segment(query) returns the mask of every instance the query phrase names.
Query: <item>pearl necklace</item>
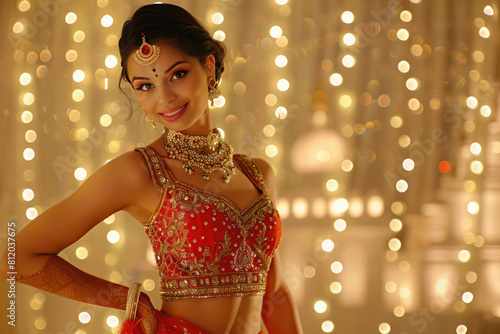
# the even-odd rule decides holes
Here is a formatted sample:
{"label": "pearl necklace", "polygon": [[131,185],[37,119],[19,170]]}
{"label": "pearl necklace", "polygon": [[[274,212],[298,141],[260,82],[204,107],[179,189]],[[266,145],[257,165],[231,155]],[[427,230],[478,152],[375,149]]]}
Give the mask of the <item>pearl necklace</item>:
{"label": "pearl necklace", "polygon": [[209,174],[215,171],[223,171],[222,179],[228,184],[231,178],[231,174],[235,174],[235,167],[233,161],[233,149],[222,137],[218,129],[214,129],[211,133],[206,136],[189,135],[169,129],[164,135],[165,139],[164,146],[168,158],[175,159],[182,161],[185,172],[191,176],[194,172],[193,166],[202,169],[202,175],[205,180],[209,180]]}

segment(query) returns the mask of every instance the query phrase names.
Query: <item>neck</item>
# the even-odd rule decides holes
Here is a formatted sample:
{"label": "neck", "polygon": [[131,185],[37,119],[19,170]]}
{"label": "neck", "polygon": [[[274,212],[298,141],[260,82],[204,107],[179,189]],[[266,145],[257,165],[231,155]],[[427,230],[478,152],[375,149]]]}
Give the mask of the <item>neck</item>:
{"label": "neck", "polygon": [[190,127],[186,129],[178,131],[185,134],[190,135],[207,136],[216,126],[215,121],[211,112],[208,105],[202,116]]}

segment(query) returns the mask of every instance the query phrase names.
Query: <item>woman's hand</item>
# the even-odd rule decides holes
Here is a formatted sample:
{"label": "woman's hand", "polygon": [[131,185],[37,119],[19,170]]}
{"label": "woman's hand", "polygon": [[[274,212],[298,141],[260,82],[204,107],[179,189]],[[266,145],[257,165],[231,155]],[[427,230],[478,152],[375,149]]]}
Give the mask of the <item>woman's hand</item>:
{"label": "woman's hand", "polygon": [[139,304],[137,310],[137,316],[142,319],[140,323],[145,334],[158,334],[158,320],[156,315],[156,311],[150,300],[149,296],[145,293],[141,293],[139,300]]}

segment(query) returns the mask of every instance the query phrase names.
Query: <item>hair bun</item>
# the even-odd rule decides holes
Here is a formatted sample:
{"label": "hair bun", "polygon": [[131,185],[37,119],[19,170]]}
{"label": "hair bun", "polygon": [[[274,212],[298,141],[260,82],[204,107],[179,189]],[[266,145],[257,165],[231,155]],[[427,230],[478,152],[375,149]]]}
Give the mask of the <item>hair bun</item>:
{"label": "hair bun", "polygon": [[121,78],[129,82],[127,70],[127,60],[135,50],[139,48],[142,42],[141,36],[142,32],[147,37],[148,43],[154,43],[160,40],[167,41],[186,55],[197,58],[203,67],[208,56],[213,55],[215,59],[215,77],[216,81],[220,81],[221,75],[224,70],[224,60],[226,53],[226,46],[221,42],[213,39],[206,29],[201,25],[199,21],[183,8],[172,4],[150,4],[142,7],[137,10],[129,20],[124,23],[119,44],[122,68],[122,73]]}

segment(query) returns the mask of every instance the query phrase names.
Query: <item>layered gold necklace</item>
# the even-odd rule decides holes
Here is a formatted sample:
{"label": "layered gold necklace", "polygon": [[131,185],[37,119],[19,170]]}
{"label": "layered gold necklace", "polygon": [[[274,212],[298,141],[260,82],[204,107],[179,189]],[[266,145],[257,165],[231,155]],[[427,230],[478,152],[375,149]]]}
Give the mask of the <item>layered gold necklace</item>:
{"label": "layered gold necklace", "polygon": [[185,172],[192,176],[194,172],[193,166],[202,169],[202,175],[205,180],[209,180],[209,174],[215,171],[220,171],[223,173],[222,177],[225,182],[229,183],[231,175],[235,173],[235,167],[233,161],[233,149],[222,137],[218,129],[214,129],[211,133],[206,136],[187,135],[173,130],[169,130],[165,132],[165,138],[164,147],[168,158],[175,159],[182,161]]}

